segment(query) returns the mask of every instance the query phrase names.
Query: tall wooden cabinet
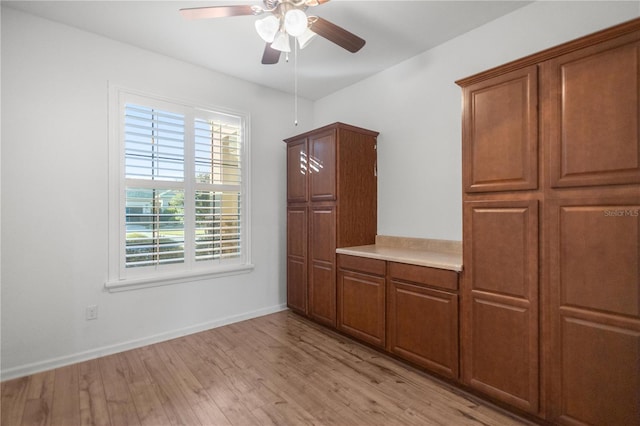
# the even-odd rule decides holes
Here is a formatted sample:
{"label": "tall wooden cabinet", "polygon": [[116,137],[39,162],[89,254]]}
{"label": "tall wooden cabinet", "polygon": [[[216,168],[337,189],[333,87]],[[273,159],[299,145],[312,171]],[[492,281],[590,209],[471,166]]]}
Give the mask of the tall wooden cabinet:
{"label": "tall wooden cabinet", "polygon": [[463,89],[464,270],[461,289],[461,376],[465,384],[494,398],[558,424],[577,425],[619,425],[640,423],[640,20],[631,21],[459,81]]}
{"label": "tall wooden cabinet", "polygon": [[541,76],[547,84],[541,95],[547,167],[545,223],[548,274],[545,294],[549,302],[549,408],[551,417],[567,424],[604,424],[615,425],[640,423],[640,91],[640,19],[634,31],[554,58],[541,64]]}
{"label": "tall wooden cabinet", "polygon": [[377,220],[376,132],[340,123],[336,123],[285,140],[287,148],[287,303],[290,308],[332,328],[336,326],[336,248],[369,244],[375,243]]}
{"label": "tall wooden cabinet", "polygon": [[464,205],[463,210],[463,243],[464,271],[461,292],[462,379],[464,383],[489,395],[528,412],[537,413],[539,398],[538,259],[539,205],[541,197],[538,181],[538,125],[537,114],[538,78],[537,67],[533,65],[464,85],[463,158]]}

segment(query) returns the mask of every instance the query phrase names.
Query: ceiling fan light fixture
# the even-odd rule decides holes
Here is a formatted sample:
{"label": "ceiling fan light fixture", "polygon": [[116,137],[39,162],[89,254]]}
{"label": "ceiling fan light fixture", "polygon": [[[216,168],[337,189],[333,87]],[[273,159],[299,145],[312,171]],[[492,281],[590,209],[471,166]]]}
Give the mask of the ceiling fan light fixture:
{"label": "ceiling fan light fixture", "polygon": [[287,52],[285,53],[291,52],[290,42],[289,39],[289,35],[283,31],[279,31],[270,47],[273,49],[278,50],[282,52]]}
{"label": "ceiling fan light fixture", "polygon": [[256,21],[255,22],[255,26],[256,30],[259,35],[265,42],[269,43],[273,42],[280,27],[280,23],[277,17],[271,15],[267,17]]}
{"label": "ceiling fan light fixture", "polygon": [[284,17],[284,25],[286,30],[289,35],[296,37],[300,36],[308,29],[308,23],[306,14],[302,10],[298,9],[292,9],[287,11]]}
{"label": "ceiling fan light fixture", "polygon": [[316,34],[308,28],[307,28],[305,32],[301,35],[297,37],[297,41],[300,49],[303,49],[315,38]]}

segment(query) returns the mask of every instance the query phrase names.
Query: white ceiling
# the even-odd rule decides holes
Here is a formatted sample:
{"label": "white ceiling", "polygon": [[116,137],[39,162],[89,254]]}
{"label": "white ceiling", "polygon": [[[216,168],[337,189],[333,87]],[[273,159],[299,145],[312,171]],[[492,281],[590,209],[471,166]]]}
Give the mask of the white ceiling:
{"label": "white ceiling", "polygon": [[[246,16],[190,21],[183,19],[178,12],[179,8],[242,4],[262,4],[261,0],[248,1],[228,0],[188,1],[51,1],[11,1],[3,0],[1,4],[204,67],[266,86],[292,93],[294,89],[294,63],[293,56],[286,62],[283,54],[278,65],[261,65],[264,43],[254,30],[254,21],[260,17]],[[357,53],[353,54],[319,37],[298,54],[298,92],[300,96],[315,100],[356,82],[530,3],[526,1],[428,1],[422,0],[402,1],[333,0],[309,10],[308,14],[320,16],[364,38],[368,43]]]}

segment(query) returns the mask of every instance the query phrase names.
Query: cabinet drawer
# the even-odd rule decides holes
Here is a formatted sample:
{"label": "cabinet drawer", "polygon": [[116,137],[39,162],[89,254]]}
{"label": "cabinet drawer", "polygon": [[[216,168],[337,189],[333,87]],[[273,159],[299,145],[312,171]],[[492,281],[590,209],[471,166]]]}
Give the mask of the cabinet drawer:
{"label": "cabinet drawer", "polygon": [[357,256],[338,254],[338,267],[341,269],[351,270],[381,276],[385,276],[386,266],[386,261]]}
{"label": "cabinet drawer", "polygon": [[393,262],[389,262],[389,274],[392,279],[396,279],[450,290],[458,290],[458,276],[457,272],[448,270]]}

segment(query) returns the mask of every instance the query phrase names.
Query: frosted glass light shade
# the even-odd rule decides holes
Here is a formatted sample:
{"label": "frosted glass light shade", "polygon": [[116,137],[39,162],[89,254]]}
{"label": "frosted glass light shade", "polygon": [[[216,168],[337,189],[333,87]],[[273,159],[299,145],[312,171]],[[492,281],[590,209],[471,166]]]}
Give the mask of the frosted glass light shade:
{"label": "frosted glass light shade", "polygon": [[305,32],[301,35],[297,37],[297,41],[300,48],[300,49],[304,49],[313,39],[316,35],[316,33],[315,33],[308,28],[307,28]]}
{"label": "frosted glass light shade", "polygon": [[284,52],[290,52],[291,50],[290,45],[289,36],[285,31],[280,31],[276,36],[272,44],[271,43],[271,48]]}
{"label": "frosted glass light shade", "polygon": [[286,12],[284,19],[284,25],[286,30],[291,36],[298,37],[304,33],[308,26],[307,17],[305,13],[301,10],[297,9],[293,9]]}
{"label": "frosted glass light shade", "polygon": [[279,19],[272,15],[262,19],[255,21],[255,26],[256,30],[260,36],[264,41],[268,43],[272,43],[278,31],[280,26]]}

